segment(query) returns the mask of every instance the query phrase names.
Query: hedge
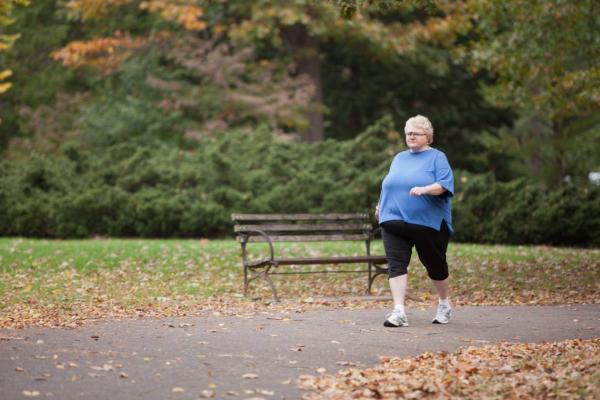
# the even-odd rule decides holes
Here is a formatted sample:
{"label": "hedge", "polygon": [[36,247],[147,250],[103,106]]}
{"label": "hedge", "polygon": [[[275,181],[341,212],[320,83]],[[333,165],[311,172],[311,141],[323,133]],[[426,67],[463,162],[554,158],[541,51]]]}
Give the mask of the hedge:
{"label": "hedge", "polygon": [[[389,118],[384,118],[353,140],[312,143],[294,143],[276,139],[265,127],[252,132],[241,131],[203,140],[196,148],[186,151],[171,147],[143,147],[126,144],[113,145],[102,150],[87,149],[81,144],[66,145],[58,155],[35,155],[19,160],[0,161],[0,235],[57,238],[81,238],[99,235],[117,237],[231,237],[230,213],[235,212],[372,212],[378,200],[381,181],[387,170],[392,157],[401,147],[400,137]],[[472,175],[455,170],[456,186],[453,209],[454,213],[455,241],[468,242],[600,246],[600,186],[565,184],[547,190],[525,179],[499,183],[490,175]]]}

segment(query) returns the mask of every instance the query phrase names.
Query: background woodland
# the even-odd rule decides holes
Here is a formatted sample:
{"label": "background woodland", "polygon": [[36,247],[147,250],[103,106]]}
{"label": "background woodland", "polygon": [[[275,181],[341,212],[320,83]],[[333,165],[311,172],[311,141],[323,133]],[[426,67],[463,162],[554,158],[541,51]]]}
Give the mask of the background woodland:
{"label": "background woodland", "polygon": [[261,0],[68,0],[0,0],[0,235],[62,238],[95,236],[194,237],[228,236],[231,232],[230,212],[300,212],[371,211],[378,200],[380,184],[395,153],[404,149],[402,133],[405,119],[416,114],[426,115],[435,123],[435,146],[446,153],[455,171],[457,191],[454,201],[456,241],[504,243],[539,243],[587,246],[600,244],[600,187],[590,182],[590,173],[600,169],[600,5],[596,1],[530,0],[283,1]]}

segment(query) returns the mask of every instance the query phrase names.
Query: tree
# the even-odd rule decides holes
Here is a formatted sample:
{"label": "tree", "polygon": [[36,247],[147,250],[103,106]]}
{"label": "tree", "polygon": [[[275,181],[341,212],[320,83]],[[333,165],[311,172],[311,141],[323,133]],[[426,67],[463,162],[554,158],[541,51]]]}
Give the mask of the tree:
{"label": "tree", "polygon": [[[340,18],[339,11],[333,4],[308,0],[300,1],[280,1],[266,0],[231,2],[192,1],[188,3],[197,4],[202,11],[195,14],[202,17],[205,24],[197,36],[219,42],[226,41],[232,44],[232,48],[255,48],[258,58],[268,60],[288,69],[293,77],[307,76],[313,84],[312,94],[306,115],[306,126],[294,123],[300,130],[302,138],[307,141],[316,141],[324,139],[324,115],[327,111],[324,103],[322,70],[323,66],[322,45],[333,42],[343,46],[349,43],[360,43],[369,47],[368,52],[379,59],[394,58],[406,52],[414,40],[406,31],[417,32],[421,26],[419,15],[395,21],[365,14],[358,14],[350,21]],[[54,53],[54,57],[71,66],[93,65],[109,71],[129,56],[139,43],[140,36],[134,37],[127,32],[120,35],[75,42]],[[77,2],[77,7],[71,6],[81,18],[88,19],[97,18],[109,12],[111,7],[124,7],[124,3],[132,10],[154,10],[144,2],[95,0]],[[430,70],[448,71],[447,58],[442,60],[427,59],[423,64]],[[423,1],[406,1],[398,10],[408,13],[412,12]],[[163,9],[169,9],[168,4],[172,3],[181,4],[170,0],[161,2]],[[428,26],[419,30],[426,34],[433,29]],[[355,133],[372,121],[365,121],[361,127],[355,127]],[[157,40],[145,35],[147,41]]]}
{"label": "tree", "polygon": [[[83,70],[93,68],[115,81],[128,73],[119,70],[131,56],[143,64],[145,56],[152,65],[157,56],[172,73],[160,76],[149,70],[144,72],[149,76],[134,76],[146,83],[150,90],[162,92],[163,98],[159,105],[148,103],[149,98],[139,100],[148,107],[186,114],[197,122],[189,124],[185,130],[188,137],[216,133],[242,121],[270,122],[274,130],[305,125],[303,119],[297,117],[306,102],[304,92],[311,91],[304,78],[288,79],[285,67],[257,55],[252,43],[232,44],[219,21],[208,27],[208,19],[204,19],[205,7],[213,7],[209,11],[214,14],[221,6],[194,0],[138,1],[131,0],[115,1],[72,1],[67,5],[75,18],[81,20],[92,33],[89,38],[73,41],[51,54],[53,58],[69,68]],[[117,8],[119,15],[127,15],[137,23],[132,26],[117,23],[103,35],[93,28],[95,24],[105,21]],[[137,85],[136,96],[145,96]],[[119,103],[109,102],[108,108]]]}
{"label": "tree", "polygon": [[[0,27],[3,26],[9,25],[15,21],[11,17],[12,10],[16,6],[21,5],[23,6],[28,4],[28,0],[0,0]],[[18,34],[8,35],[0,32],[0,52],[8,50],[19,36]],[[3,69],[0,65],[0,94],[4,93],[9,90],[12,85],[10,82],[2,82],[12,75],[12,71],[9,69]]]}
{"label": "tree", "polygon": [[[515,109],[524,117],[547,122],[551,133],[549,140],[552,155],[545,160],[545,167],[553,171],[547,180],[555,182],[571,174],[575,165],[569,162],[573,142],[581,143],[577,136],[586,135],[597,142],[600,129],[596,124],[600,100],[600,6],[596,0],[569,1],[555,0],[437,0],[418,2],[409,2],[382,0],[337,0],[336,4],[349,19],[375,8],[395,8],[410,5],[420,7],[427,15],[425,22],[404,31],[404,36],[411,44],[406,51],[414,50],[419,42],[442,44],[453,49],[456,59],[468,66],[473,74],[485,71],[492,75],[493,81],[482,88],[484,96],[494,104]],[[590,120],[592,126],[585,129],[581,129],[581,120]]]}
{"label": "tree", "polygon": [[523,114],[547,122],[551,132],[550,142],[551,154],[546,161],[546,167],[554,172],[547,177],[550,183],[574,174],[575,163],[571,162],[570,153],[575,149],[570,143],[575,142],[581,143],[580,136],[596,131],[596,142],[600,128],[596,123],[596,130],[581,129],[581,121],[587,119],[597,119],[600,102],[600,6],[596,0],[585,0],[574,2],[556,0],[534,1],[516,0],[501,2],[489,0],[470,0],[467,4],[468,13],[473,16],[472,29],[477,35],[477,39],[460,48],[459,52],[474,70],[491,70],[496,78],[494,84],[484,88],[486,97],[496,104],[509,105],[518,109]]}

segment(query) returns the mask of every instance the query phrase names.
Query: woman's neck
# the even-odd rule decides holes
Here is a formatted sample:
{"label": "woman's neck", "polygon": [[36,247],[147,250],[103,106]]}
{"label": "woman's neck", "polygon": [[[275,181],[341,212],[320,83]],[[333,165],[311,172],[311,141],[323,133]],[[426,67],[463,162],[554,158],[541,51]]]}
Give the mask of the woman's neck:
{"label": "woman's neck", "polygon": [[425,151],[430,149],[432,148],[428,145],[421,147],[417,149],[409,149],[409,151],[413,153],[417,153]]}

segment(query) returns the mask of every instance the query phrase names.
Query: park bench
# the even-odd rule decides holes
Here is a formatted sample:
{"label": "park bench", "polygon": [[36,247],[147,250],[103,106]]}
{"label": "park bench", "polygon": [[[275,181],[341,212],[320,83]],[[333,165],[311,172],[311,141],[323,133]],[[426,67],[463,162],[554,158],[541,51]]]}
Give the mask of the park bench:
{"label": "park bench", "polygon": [[[232,214],[231,218],[235,222],[234,231],[241,245],[242,263],[244,270],[244,295],[247,295],[249,283],[258,278],[263,278],[268,281],[275,300],[279,300],[275,286],[270,275],[294,274],[339,272],[368,272],[367,293],[371,293],[372,283],[376,277],[387,272],[387,260],[385,256],[379,255],[371,255],[371,242],[379,229],[373,229],[368,214],[362,213],[346,214]],[[341,241],[365,241],[366,251],[365,255],[303,257],[283,257],[276,253],[274,243],[279,242],[312,242]],[[366,264],[366,269],[341,270],[295,271],[291,267],[281,271],[280,266],[320,265]],[[270,256],[254,260],[249,260],[247,245],[252,242],[268,243]]]}

